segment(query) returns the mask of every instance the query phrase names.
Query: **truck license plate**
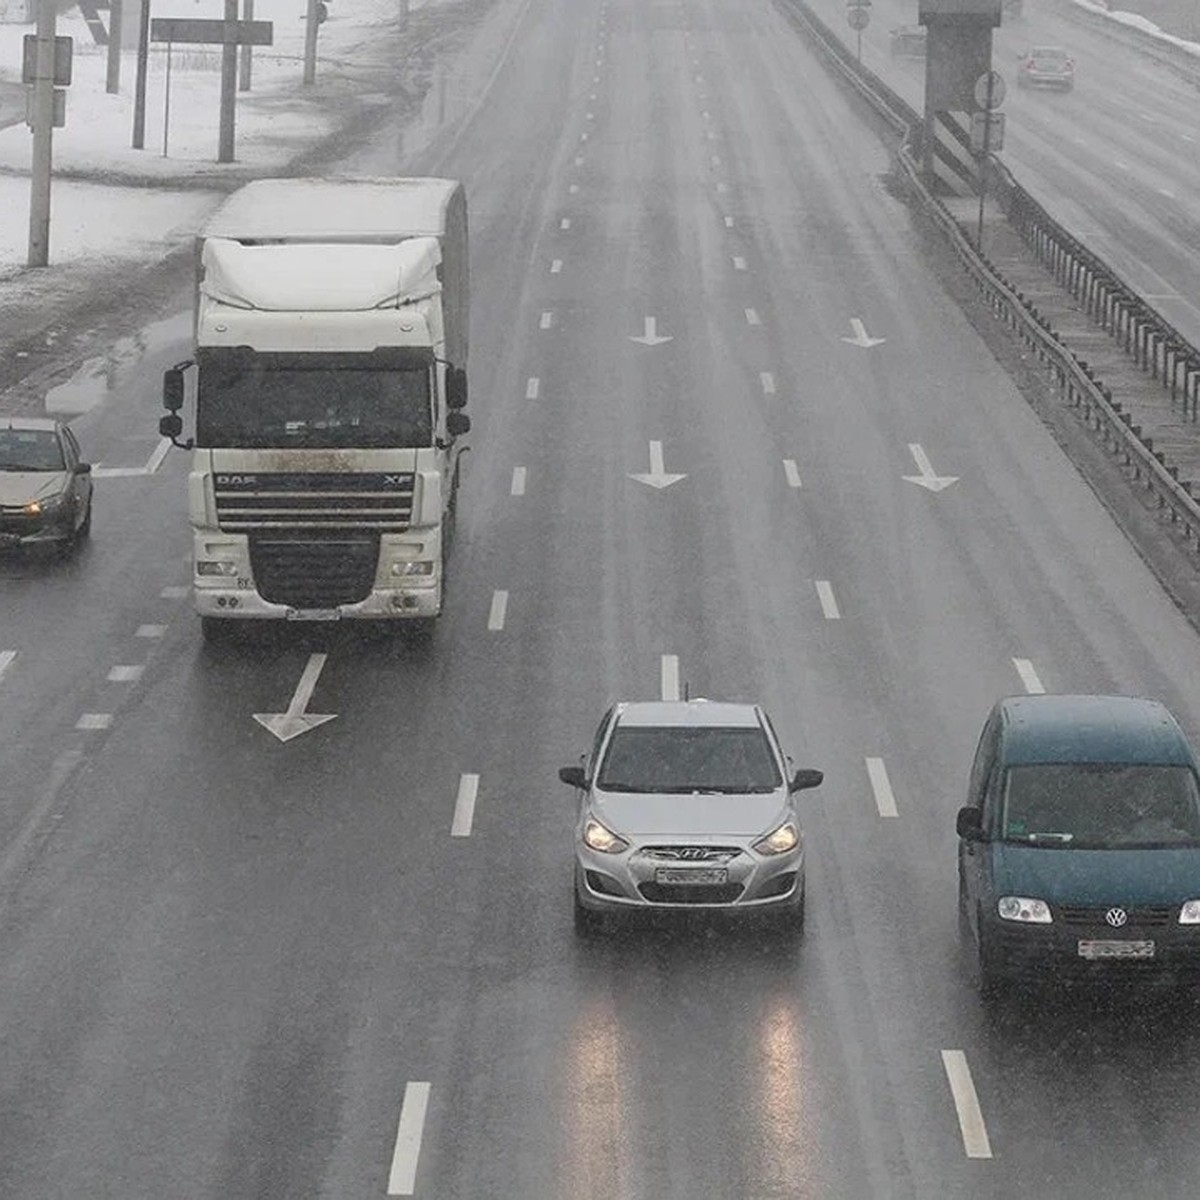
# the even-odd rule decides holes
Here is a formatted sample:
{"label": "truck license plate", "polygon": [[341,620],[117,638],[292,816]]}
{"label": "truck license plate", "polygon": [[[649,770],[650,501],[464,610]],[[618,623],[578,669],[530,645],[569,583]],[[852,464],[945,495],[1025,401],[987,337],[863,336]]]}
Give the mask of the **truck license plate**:
{"label": "truck license plate", "polygon": [[335,609],[302,609],[288,608],[285,619],[292,621],[336,621],[340,619],[340,612]]}

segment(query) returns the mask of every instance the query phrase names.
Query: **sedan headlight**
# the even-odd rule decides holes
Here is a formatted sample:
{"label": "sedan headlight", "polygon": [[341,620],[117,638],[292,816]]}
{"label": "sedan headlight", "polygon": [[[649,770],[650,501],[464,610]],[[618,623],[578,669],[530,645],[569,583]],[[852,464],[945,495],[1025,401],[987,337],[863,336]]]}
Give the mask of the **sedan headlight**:
{"label": "sedan headlight", "polygon": [[1029,923],[1052,923],[1052,917],[1049,906],[1046,902],[1040,899],[1012,896],[1004,896],[998,900],[998,914],[1004,920]]}
{"label": "sedan headlight", "polygon": [[785,853],[792,850],[799,844],[800,838],[799,830],[795,822],[787,820],[754,844],[753,848],[758,852],[765,855],[776,855]]}
{"label": "sedan headlight", "polygon": [[1200,924],[1200,899],[1190,899],[1183,904],[1180,912],[1179,919],[1179,924]]}
{"label": "sedan headlight", "polygon": [[583,837],[584,842],[592,849],[603,853],[618,854],[629,848],[629,843],[606,827],[594,818],[590,818],[585,822]]}
{"label": "sedan headlight", "polygon": [[33,517],[42,516],[56,511],[65,505],[68,499],[67,493],[62,493],[38,500],[32,500],[26,503],[24,507],[25,515]]}

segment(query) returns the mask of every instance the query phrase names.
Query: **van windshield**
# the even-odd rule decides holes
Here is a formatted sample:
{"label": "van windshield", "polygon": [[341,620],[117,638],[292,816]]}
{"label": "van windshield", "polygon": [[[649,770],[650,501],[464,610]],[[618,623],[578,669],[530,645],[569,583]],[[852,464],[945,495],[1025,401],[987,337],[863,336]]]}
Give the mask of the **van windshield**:
{"label": "van windshield", "polygon": [[1007,842],[1082,849],[1141,848],[1167,846],[1200,846],[1200,793],[1194,773],[1185,766],[1153,764],[1070,764],[1017,765],[1007,770],[1003,789],[1001,836]]}

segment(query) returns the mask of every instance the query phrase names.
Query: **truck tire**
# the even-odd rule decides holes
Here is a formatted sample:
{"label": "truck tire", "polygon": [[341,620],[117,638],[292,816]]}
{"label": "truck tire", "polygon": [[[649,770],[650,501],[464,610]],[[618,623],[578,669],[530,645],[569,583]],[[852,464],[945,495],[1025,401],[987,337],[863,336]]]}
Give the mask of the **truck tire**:
{"label": "truck tire", "polygon": [[228,620],[216,617],[203,616],[200,618],[202,638],[207,645],[219,645],[227,641],[230,633]]}

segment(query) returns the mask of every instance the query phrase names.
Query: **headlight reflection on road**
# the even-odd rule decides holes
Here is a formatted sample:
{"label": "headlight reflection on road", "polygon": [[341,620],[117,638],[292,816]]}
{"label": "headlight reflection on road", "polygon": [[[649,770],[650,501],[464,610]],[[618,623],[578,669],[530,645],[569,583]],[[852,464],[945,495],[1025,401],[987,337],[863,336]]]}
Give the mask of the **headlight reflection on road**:
{"label": "headlight reflection on road", "polygon": [[566,1086],[569,1106],[565,1136],[567,1140],[566,1185],[563,1198],[601,1197],[616,1200],[634,1196],[628,1172],[633,1158],[627,1129],[633,1117],[625,1083],[629,1067],[622,1062],[622,1046],[615,1007],[611,995],[592,996],[579,1014],[571,1030]]}
{"label": "headlight reflection on road", "polygon": [[747,1110],[754,1122],[748,1141],[753,1148],[753,1162],[747,1164],[747,1176],[764,1194],[811,1195],[809,1173],[815,1168],[810,1159],[812,1135],[805,1118],[806,1065],[804,1061],[800,1012],[794,995],[779,993],[767,998],[757,1026],[757,1093]]}

